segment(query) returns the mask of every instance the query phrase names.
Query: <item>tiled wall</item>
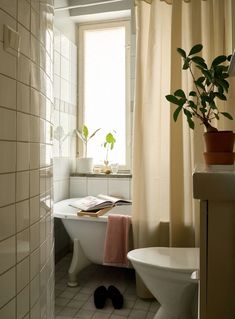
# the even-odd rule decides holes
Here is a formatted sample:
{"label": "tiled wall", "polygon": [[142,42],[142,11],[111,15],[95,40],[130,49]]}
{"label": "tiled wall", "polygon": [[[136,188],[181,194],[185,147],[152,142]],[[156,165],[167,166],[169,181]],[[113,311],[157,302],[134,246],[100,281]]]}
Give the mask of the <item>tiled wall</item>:
{"label": "tiled wall", "polygon": [[54,198],[55,202],[67,198],[69,194],[69,175],[72,168],[71,164],[73,163],[72,159],[76,158],[76,136],[74,132],[77,122],[77,46],[73,43],[56,28],[54,31],[54,86],[55,108],[54,137],[53,155],[54,159]]}
{"label": "tiled wall", "polygon": [[[53,91],[52,85],[53,79],[52,69],[53,51],[53,0],[0,0],[0,149],[1,153],[0,158],[0,318],[24,319],[54,319],[54,266],[53,221],[51,217],[52,197],[52,145]],[[15,54],[6,52],[3,48],[3,24],[9,25],[13,29],[19,32],[21,37],[21,45],[19,57]]]}
{"label": "tiled wall", "polygon": [[115,178],[109,177],[99,177],[101,178],[95,177],[70,177],[70,198],[79,197],[90,195],[95,196],[99,194],[104,194],[123,198],[128,199],[132,198],[131,192],[132,194],[131,185],[131,178],[123,178],[113,177]]}

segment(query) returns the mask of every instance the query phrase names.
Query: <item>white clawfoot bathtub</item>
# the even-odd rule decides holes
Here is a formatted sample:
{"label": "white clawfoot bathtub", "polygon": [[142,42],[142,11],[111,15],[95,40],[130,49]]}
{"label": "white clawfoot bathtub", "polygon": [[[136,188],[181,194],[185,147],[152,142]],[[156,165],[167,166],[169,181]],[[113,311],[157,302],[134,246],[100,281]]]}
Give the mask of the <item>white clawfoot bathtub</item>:
{"label": "white clawfoot bathtub", "polygon": [[77,286],[77,276],[80,271],[91,263],[103,264],[103,254],[107,222],[107,216],[110,214],[114,214],[131,215],[131,205],[118,206],[113,208],[104,215],[99,217],[77,216],[77,209],[68,205],[79,198],[71,198],[58,202],[54,204],[54,217],[61,219],[71,239],[74,243],[73,256],[71,264],[68,273],[69,278],[68,283],[69,286]]}

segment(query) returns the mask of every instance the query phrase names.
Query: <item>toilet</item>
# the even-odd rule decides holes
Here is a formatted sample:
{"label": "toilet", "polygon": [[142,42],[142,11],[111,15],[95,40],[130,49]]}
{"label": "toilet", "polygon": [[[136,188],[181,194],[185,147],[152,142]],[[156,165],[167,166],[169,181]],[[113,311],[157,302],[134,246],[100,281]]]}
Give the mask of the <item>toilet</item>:
{"label": "toilet", "polygon": [[154,318],[155,319],[197,319],[197,310],[198,284],[198,280],[193,278],[192,274],[199,269],[199,248],[176,248],[154,247],[142,248],[130,251],[127,256],[135,269],[149,290],[161,305]]}

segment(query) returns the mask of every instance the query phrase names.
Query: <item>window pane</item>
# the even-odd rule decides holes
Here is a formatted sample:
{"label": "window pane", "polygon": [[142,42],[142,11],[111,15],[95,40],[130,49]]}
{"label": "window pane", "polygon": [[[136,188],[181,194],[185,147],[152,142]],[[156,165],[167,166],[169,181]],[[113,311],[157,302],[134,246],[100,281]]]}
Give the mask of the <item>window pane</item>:
{"label": "window pane", "polygon": [[115,161],[122,165],[125,165],[126,157],[126,107],[125,86],[126,88],[125,77],[126,70],[125,63],[125,27],[114,27],[110,28],[91,30],[86,30],[84,34],[84,122],[88,127],[91,134],[96,128],[103,128],[88,144],[88,155],[94,158],[96,163],[103,162],[105,158],[105,149],[101,146],[104,142],[106,133],[115,132],[116,139],[116,143],[109,156],[109,161]]}

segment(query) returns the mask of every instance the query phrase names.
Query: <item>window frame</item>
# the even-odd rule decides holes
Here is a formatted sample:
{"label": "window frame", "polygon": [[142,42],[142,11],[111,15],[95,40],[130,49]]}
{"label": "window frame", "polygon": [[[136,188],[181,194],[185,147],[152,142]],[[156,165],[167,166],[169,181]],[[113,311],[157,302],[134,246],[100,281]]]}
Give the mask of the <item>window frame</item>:
{"label": "window frame", "polygon": [[[97,22],[86,24],[80,24],[78,28],[78,108],[77,125],[80,130],[84,122],[84,32],[87,30],[97,30],[106,28],[119,27],[121,26],[125,28],[125,57],[126,69],[125,90],[126,94],[125,98],[126,120],[126,165],[120,165],[119,168],[120,171],[124,171],[131,172],[131,150],[132,146],[131,131],[131,97],[130,93],[131,73],[130,71],[131,67],[130,62],[131,64],[131,23],[130,19],[125,19],[123,20],[107,21]],[[82,141],[78,138],[77,149],[77,154],[83,154],[84,147]]]}

